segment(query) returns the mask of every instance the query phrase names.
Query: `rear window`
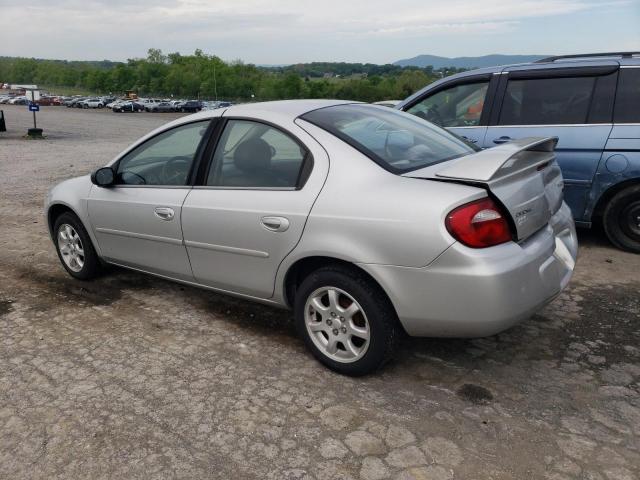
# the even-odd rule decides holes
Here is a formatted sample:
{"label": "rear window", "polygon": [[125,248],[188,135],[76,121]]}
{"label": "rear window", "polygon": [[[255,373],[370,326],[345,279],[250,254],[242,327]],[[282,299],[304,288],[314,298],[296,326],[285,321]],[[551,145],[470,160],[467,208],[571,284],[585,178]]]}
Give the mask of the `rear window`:
{"label": "rear window", "polygon": [[369,105],[348,104],[322,108],[305,114],[301,118],[320,127],[354,147],[384,168],[394,173],[404,173],[475,152],[474,148],[449,132],[412,115],[385,107]]}
{"label": "rear window", "polygon": [[617,123],[640,123],[640,68],[621,68],[620,75],[615,105],[614,120]]}

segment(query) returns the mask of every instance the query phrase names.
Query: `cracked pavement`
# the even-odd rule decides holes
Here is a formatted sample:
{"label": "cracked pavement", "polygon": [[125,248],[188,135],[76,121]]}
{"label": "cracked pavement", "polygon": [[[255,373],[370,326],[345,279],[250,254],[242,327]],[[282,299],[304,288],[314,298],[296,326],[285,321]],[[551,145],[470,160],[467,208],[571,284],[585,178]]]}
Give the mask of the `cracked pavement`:
{"label": "cracked pavement", "polygon": [[84,174],[101,165],[141,135],[177,116],[172,114],[118,114],[44,106],[37,118],[48,139],[37,141],[23,139],[32,117],[25,107],[3,106],[10,131],[0,136],[0,478],[23,479],[181,478],[288,479],[543,479],[632,480],[640,476],[640,256],[617,251],[597,232],[580,232],[581,249],[576,274],[569,288],[535,317],[500,335],[476,340],[406,339],[396,360],[375,375],[354,379],[333,374],[315,361],[296,337],[289,313],[116,268],[95,282],[80,282],[68,276],[58,262],[43,219],[42,204],[47,189],[62,179]]}

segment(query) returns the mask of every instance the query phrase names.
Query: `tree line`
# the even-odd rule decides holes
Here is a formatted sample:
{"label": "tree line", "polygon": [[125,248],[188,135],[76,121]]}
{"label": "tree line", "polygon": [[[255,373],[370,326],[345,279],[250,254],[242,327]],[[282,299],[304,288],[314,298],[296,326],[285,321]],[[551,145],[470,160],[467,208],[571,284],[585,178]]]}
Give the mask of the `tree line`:
{"label": "tree line", "polygon": [[72,87],[98,94],[122,94],[128,90],[134,90],[141,96],[174,96],[178,98],[221,99],[236,101],[311,98],[332,98],[357,100],[370,102],[388,99],[402,99],[435,80],[456,70],[435,71],[430,67],[424,68],[352,63],[313,63],[276,67],[261,67],[240,61],[226,62],[214,55],[208,55],[198,49],[191,55],[176,53],[164,54],[160,49],[149,49],[147,57],[120,62],[101,61],[97,62],[79,61],[46,60],[30,58],[0,57],[0,82],[36,84],[55,90],[55,87]]}

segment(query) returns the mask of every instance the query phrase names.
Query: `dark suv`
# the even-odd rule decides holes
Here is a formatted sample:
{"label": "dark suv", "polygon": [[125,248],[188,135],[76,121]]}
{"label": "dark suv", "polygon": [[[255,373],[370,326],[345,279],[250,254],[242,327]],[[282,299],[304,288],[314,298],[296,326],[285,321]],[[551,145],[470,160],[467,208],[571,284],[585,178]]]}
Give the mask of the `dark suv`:
{"label": "dark suv", "polygon": [[435,82],[403,101],[396,107],[444,127],[482,148],[492,147],[517,138],[559,136],[556,152],[565,182],[565,196],[578,226],[589,227],[596,221],[603,225],[609,239],[620,248],[640,254],[640,52],[626,52],[550,57],[531,63],[481,69],[460,73]]}
{"label": "dark suv", "polygon": [[183,112],[197,112],[201,111],[203,107],[202,103],[203,102],[190,100],[185,102],[180,105],[180,111]]}

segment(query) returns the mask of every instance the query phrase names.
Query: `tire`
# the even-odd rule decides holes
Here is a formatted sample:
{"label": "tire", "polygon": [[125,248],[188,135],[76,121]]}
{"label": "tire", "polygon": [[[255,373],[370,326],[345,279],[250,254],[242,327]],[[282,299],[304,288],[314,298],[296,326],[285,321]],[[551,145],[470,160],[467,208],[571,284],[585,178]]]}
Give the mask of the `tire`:
{"label": "tire", "polygon": [[98,108],[101,109],[105,106],[101,104],[98,104]]}
{"label": "tire", "polygon": [[[75,214],[69,212],[65,212],[58,217],[54,223],[54,244],[59,258],[66,271],[73,277],[80,280],[88,280],[98,277],[102,270],[102,267],[98,256],[93,246],[90,238],[82,223]],[[75,252],[69,252],[69,247],[63,249],[64,245],[70,242],[64,238],[69,238],[76,239],[75,244],[80,246],[83,253],[80,255],[76,247]],[[68,255],[75,253],[77,257],[81,257],[81,263],[70,261]],[[69,235],[72,231],[76,235]]]}
{"label": "tire", "polygon": [[[329,368],[339,373],[351,376],[361,376],[374,372],[392,358],[397,348],[402,330],[390,301],[380,287],[358,271],[339,265],[322,267],[308,275],[302,282],[296,292],[294,306],[295,323],[299,334],[316,359]],[[320,310],[314,307],[314,298],[322,303]],[[334,302],[329,297],[332,289],[335,293]],[[349,321],[349,310],[356,310]],[[329,347],[330,343],[334,345],[333,349]]]}
{"label": "tire", "polygon": [[627,188],[614,195],[605,208],[603,216],[603,224],[605,232],[610,241],[618,248],[634,253],[640,253],[640,185],[635,185]]}

